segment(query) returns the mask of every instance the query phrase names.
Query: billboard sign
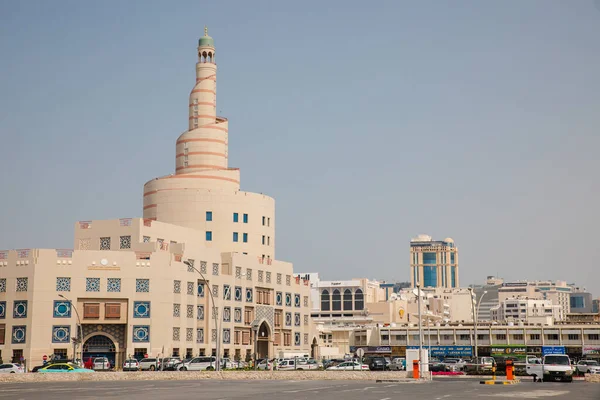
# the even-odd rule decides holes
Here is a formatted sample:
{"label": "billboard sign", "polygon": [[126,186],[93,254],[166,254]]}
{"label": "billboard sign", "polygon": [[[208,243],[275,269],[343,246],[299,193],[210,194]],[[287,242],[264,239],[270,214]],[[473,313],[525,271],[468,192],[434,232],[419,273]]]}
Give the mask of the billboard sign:
{"label": "billboard sign", "polygon": [[542,346],[542,356],[548,355],[559,354],[566,354],[565,347],[563,346]]}
{"label": "billboard sign", "polygon": [[[446,357],[450,356],[457,357],[471,357],[473,354],[473,350],[471,346],[422,346],[425,350],[430,349],[430,357]],[[407,349],[418,349],[418,346],[407,346]]]}

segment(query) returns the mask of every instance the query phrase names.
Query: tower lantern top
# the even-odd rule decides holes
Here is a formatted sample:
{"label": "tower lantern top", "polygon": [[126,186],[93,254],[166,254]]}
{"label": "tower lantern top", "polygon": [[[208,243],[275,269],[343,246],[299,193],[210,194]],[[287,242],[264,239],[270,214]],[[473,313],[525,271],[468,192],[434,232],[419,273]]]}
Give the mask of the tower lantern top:
{"label": "tower lantern top", "polygon": [[206,25],[204,28],[204,36],[199,39],[198,44],[199,47],[210,47],[214,48],[214,41],[212,37],[208,36],[208,29]]}

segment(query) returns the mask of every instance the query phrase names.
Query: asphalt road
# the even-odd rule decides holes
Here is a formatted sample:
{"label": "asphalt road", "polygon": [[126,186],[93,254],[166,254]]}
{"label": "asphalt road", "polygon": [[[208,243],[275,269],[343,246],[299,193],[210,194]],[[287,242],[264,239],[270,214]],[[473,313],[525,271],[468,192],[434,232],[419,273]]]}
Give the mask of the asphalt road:
{"label": "asphalt road", "polygon": [[0,399],[18,400],[23,399],[57,400],[72,399],[142,399],[146,400],[159,399],[165,400],[176,399],[229,400],[246,399],[285,400],[326,400],[330,399],[357,400],[393,400],[397,399],[428,400],[478,399],[483,400],[506,399],[555,399],[600,400],[600,384],[580,382],[568,383],[542,383],[524,382],[517,385],[482,385],[472,380],[443,382],[437,381],[426,383],[377,383],[373,381],[214,381],[201,381],[130,381],[39,383],[0,384]]}

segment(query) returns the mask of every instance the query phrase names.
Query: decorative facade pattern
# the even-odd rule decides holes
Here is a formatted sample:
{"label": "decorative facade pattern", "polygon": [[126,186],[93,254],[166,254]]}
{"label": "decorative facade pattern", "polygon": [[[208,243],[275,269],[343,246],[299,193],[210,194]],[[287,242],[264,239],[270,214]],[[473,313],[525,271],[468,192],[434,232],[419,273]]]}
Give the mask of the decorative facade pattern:
{"label": "decorative facade pattern", "polygon": [[181,305],[176,303],[174,304],[173,305],[173,317],[180,317],[180,313]]}
{"label": "decorative facade pattern", "polygon": [[216,276],[220,275],[219,274],[219,264],[217,263],[213,263],[212,266],[212,274]]}
{"label": "decorative facade pattern", "polygon": [[136,279],[136,292],[149,292],[149,279]]}
{"label": "decorative facade pattern", "polygon": [[300,294],[295,294],[294,297],[294,306],[299,308],[300,306],[301,308],[301,298]]}
{"label": "decorative facade pattern", "polygon": [[217,285],[213,285],[212,288],[212,294],[214,297],[218,297],[219,290],[219,286]]}
{"label": "decorative facade pattern", "polygon": [[196,343],[203,344],[204,342],[204,329],[202,328],[198,328],[197,331],[197,336]]}
{"label": "decorative facade pattern", "polygon": [[108,278],[107,281],[107,292],[121,292],[121,279],[119,278]]}
{"label": "decorative facade pattern", "polygon": [[266,274],[266,283],[271,283],[271,272],[267,271]]}
{"label": "decorative facade pattern", "polygon": [[91,248],[91,238],[83,238],[78,240],[78,249],[81,250],[90,250]]}
{"label": "decorative facade pattern", "polygon": [[131,236],[120,236],[120,249],[130,249],[131,247]]}
{"label": "decorative facade pattern", "polygon": [[301,334],[299,332],[295,332],[294,335],[294,343],[296,346],[300,346],[301,344]]}
{"label": "decorative facade pattern", "polygon": [[194,305],[187,305],[186,308],[186,317],[189,318],[194,318]]}
{"label": "decorative facade pattern", "polygon": [[67,301],[54,301],[53,312],[54,319],[55,318],[70,318],[71,316],[71,303]]}
{"label": "decorative facade pattern", "polygon": [[0,319],[5,319],[6,317],[6,301],[1,301],[0,304]]}
{"label": "decorative facade pattern", "polygon": [[242,321],[242,309],[240,308],[235,308],[234,311],[234,322],[237,323],[241,323]]}
{"label": "decorative facade pattern", "polygon": [[192,259],[188,259],[186,264],[187,268],[187,271],[192,273],[195,272],[194,263],[195,261]]}
{"label": "decorative facade pattern", "polygon": [[246,288],[245,296],[246,302],[253,302],[253,292],[252,288]]}
{"label": "decorative facade pattern", "polygon": [[100,240],[100,250],[110,250],[111,246],[111,238],[109,237],[101,237]]}
{"label": "decorative facade pattern", "polygon": [[294,316],[294,325],[297,326],[301,326],[301,317],[300,313],[295,313]]}
{"label": "decorative facade pattern", "polygon": [[86,278],[86,292],[99,292],[100,290],[100,278]]}
{"label": "decorative facade pattern", "polygon": [[200,320],[204,320],[204,314],[205,316],[204,310],[204,306],[202,305],[198,305],[197,308],[197,319]]}
{"label": "decorative facade pattern", "polygon": [[231,308],[229,307],[224,307],[223,310],[223,322],[230,322],[231,320]]}
{"label": "decorative facade pattern", "polygon": [[242,287],[236,286],[235,289],[234,293],[234,297],[235,301],[242,301]]}
{"label": "decorative facade pattern", "polygon": [[204,297],[205,293],[205,287],[204,283],[198,283],[198,297]]}
{"label": "decorative facade pattern", "polygon": [[133,336],[133,342],[138,343],[150,342],[150,326],[146,325],[136,325],[138,326],[133,326],[133,333],[132,338]]}
{"label": "decorative facade pattern", "polygon": [[53,326],[52,329],[52,342],[55,343],[69,343],[70,341],[70,326]]}
{"label": "decorative facade pattern", "polygon": [[186,328],[186,341],[189,342],[193,342],[193,328]]}
{"label": "decorative facade pattern", "polygon": [[12,331],[12,344],[18,344],[25,343],[26,341],[26,326],[13,326]]}
{"label": "decorative facade pattern", "polygon": [[291,293],[286,293],[285,296],[285,305],[289,307],[292,305],[292,297]]}
{"label": "decorative facade pattern", "polygon": [[71,278],[69,277],[57,277],[56,280],[56,291],[59,292],[69,292],[71,289]]}
{"label": "decorative facade pattern", "polygon": [[187,295],[194,295],[194,282],[187,282]]}
{"label": "decorative facade pattern", "polygon": [[207,262],[205,261],[201,261],[200,270],[200,271],[202,274],[206,274],[207,272]]}
{"label": "decorative facade pattern", "polygon": [[291,326],[292,324],[292,313],[290,312],[286,312],[285,315],[285,325],[287,326]]}
{"label": "decorative facade pattern", "polygon": [[282,306],[283,304],[283,296],[282,292],[278,292],[280,291],[276,292],[275,301],[277,306]]}
{"label": "decorative facade pattern", "polygon": [[235,267],[235,277],[237,278],[241,278],[242,270],[242,268],[240,267]]}
{"label": "decorative facade pattern", "polygon": [[223,343],[225,344],[229,344],[231,343],[231,339],[230,330],[229,328],[225,328],[224,330],[223,328]]}
{"label": "decorative facade pattern", "polygon": [[255,310],[256,311],[255,316],[255,321],[253,322],[259,323],[263,321],[267,323],[271,332],[273,331],[274,321],[274,308],[270,306],[262,305],[256,305]]}
{"label": "decorative facade pattern", "polygon": [[180,341],[180,328],[178,327],[173,327],[173,333],[172,340],[175,341]]}
{"label": "decorative facade pattern", "polygon": [[27,318],[28,303],[27,300],[23,300],[19,301],[15,301],[14,303],[13,312],[13,318]]}
{"label": "decorative facade pattern", "polygon": [[151,306],[150,302],[146,301],[134,301],[133,306],[133,317],[136,318],[149,318],[151,314]]}
{"label": "decorative facade pattern", "polygon": [[28,278],[26,277],[22,277],[20,278],[16,278],[16,291],[19,292],[26,292],[28,289]]}
{"label": "decorative facade pattern", "polygon": [[181,281],[179,280],[174,280],[173,285],[173,293],[177,293],[175,294],[181,293]]}
{"label": "decorative facade pattern", "polygon": [[6,278],[0,278],[0,292],[6,292]]}
{"label": "decorative facade pattern", "polygon": [[224,295],[223,296],[224,300],[231,300],[231,289],[230,285],[225,284],[223,290]]}

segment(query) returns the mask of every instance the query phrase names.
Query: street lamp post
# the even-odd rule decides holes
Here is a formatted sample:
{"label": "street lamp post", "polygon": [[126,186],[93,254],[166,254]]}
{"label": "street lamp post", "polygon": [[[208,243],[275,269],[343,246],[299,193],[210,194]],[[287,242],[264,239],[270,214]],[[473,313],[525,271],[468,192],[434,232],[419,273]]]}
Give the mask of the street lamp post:
{"label": "street lamp post", "polygon": [[208,282],[202,272],[195,267],[189,260],[184,260],[184,264],[198,273],[204,281],[206,285],[206,289],[209,293],[212,305],[212,314],[214,318],[216,334],[216,363],[215,370],[218,371],[220,370],[220,336],[219,315],[214,311],[217,311],[213,294],[211,288],[208,287]]}
{"label": "street lamp post", "polygon": [[487,291],[483,292],[478,302],[474,294],[473,288],[468,288],[471,293],[471,304],[474,326],[474,353],[475,357],[478,357],[478,342],[477,335],[478,321],[479,309],[481,302]]}
{"label": "street lamp post", "polygon": [[[81,355],[81,359],[83,362],[83,335],[81,322],[80,317],[78,311],[76,307],[71,300],[67,298],[64,295],[60,294],[58,296],[63,299],[69,302],[70,306],[74,309],[77,317],[78,322],[79,334],[79,341],[81,342],[82,350]],[[77,345],[75,341],[73,343],[74,350],[73,351],[73,361],[75,364],[76,360],[76,353]],[[76,335],[77,333],[77,327],[76,329]]]}
{"label": "street lamp post", "polygon": [[421,378],[422,374],[422,355],[423,337],[421,309],[421,293],[420,284],[417,285],[418,307],[418,313],[419,335],[419,378]]}

